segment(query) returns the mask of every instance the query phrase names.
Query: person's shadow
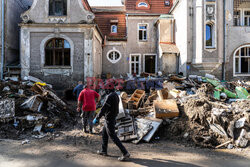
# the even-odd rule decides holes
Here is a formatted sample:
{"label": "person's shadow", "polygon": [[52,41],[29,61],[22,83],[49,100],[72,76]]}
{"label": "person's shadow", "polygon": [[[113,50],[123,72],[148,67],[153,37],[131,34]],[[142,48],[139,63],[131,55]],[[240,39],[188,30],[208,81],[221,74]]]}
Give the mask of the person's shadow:
{"label": "person's shadow", "polygon": [[165,166],[170,167],[200,167],[198,166],[193,164],[180,162],[171,160],[161,159],[156,158],[150,159],[141,159],[135,158],[131,158],[130,157],[129,162],[132,162],[136,164],[148,167],[167,167]]}

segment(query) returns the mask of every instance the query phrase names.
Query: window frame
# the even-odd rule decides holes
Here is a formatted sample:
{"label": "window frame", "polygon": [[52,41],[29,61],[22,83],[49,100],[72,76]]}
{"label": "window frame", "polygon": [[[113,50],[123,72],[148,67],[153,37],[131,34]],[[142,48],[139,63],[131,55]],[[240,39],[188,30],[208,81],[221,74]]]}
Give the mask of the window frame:
{"label": "window frame", "polygon": [[[208,49],[215,49],[216,47],[216,31],[215,33],[216,29],[214,22],[210,21],[206,23],[205,26],[205,48]],[[212,37],[211,41],[212,39],[212,45],[210,46],[207,45],[207,25],[211,27],[211,39]]]}
{"label": "window frame", "polygon": [[[244,9],[243,12],[243,25],[247,27],[250,27],[250,14],[248,15],[245,14],[245,12],[250,12],[250,9]],[[248,23],[246,26],[245,18],[247,18]]]}
{"label": "window frame", "polygon": [[[147,42],[149,38],[148,33],[148,27],[149,27],[148,23],[139,23],[138,26],[138,41],[141,42]],[[142,38],[144,38],[145,32],[146,34],[146,39],[141,39],[140,38],[140,31],[142,31]],[[140,26],[146,26],[146,29],[140,29]]]}
{"label": "window frame", "polygon": [[[246,45],[244,45],[240,47],[239,47],[234,51],[233,56],[233,75],[234,77],[241,76],[250,76],[250,48],[250,44]],[[249,72],[247,73],[242,73],[241,70],[241,58],[248,58],[248,70]],[[241,56],[241,50],[242,48],[246,48],[247,55]],[[236,74],[236,59],[238,59],[238,71]],[[236,55],[239,50],[239,56]]]}
{"label": "window frame", "polygon": [[[49,2],[48,6],[49,10],[48,8],[48,16],[51,17],[63,17],[67,16],[68,12],[68,0],[61,0],[62,2],[62,8],[64,9],[65,8],[65,10],[66,11],[61,11],[64,13],[61,15],[57,15],[55,11],[56,11],[56,1],[60,1],[58,0],[48,0],[48,4]],[[53,10],[52,8],[53,14],[50,13],[50,1],[54,1],[52,2],[53,4],[52,3],[53,6]],[[65,6],[64,8],[64,2],[62,1],[67,1],[65,2],[66,8]]]}
{"label": "window frame", "polygon": [[[130,54],[129,59],[129,73],[133,75],[132,70],[132,64],[137,64],[138,62],[138,74],[135,75],[140,75],[141,73],[141,54],[135,54],[137,53],[133,54]],[[132,56],[139,56],[139,60],[137,61],[132,61]]]}
{"label": "window frame", "polygon": [[[114,48],[107,53],[107,57],[108,61],[112,63],[113,64],[117,64],[115,63],[119,62],[122,57],[122,56],[121,52]],[[112,52],[114,57],[114,52],[118,53],[119,55],[119,57],[116,61],[113,57],[113,60],[109,58],[109,56]]]}
{"label": "window frame", "polygon": [[[117,34],[118,32],[118,25],[116,24],[112,24],[111,27],[111,34]],[[116,32],[113,32],[113,26],[117,27],[116,28]]]}
{"label": "window frame", "polygon": [[[137,6],[139,8],[143,7],[148,8],[149,6],[149,4],[145,2],[139,2]],[[144,5],[141,5],[142,4]]]}
{"label": "window frame", "polygon": [[[239,11],[239,15],[235,15],[234,13],[233,18],[234,18],[233,21],[233,26],[238,27],[250,27],[250,15],[247,15],[249,23],[247,24],[249,25],[245,25],[245,12],[248,11],[250,12],[250,8],[242,8],[235,10],[232,12]],[[235,19],[239,19],[236,21],[240,23],[236,25],[235,24]],[[237,16],[240,18],[235,17]]]}
{"label": "window frame", "polygon": [[[73,46],[71,46],[69,41],[63,38],[59,38],[61,37],[57,38],[52,38],[48,40],[45,44],[44,49],[44,66],[45,68],[62,67],[66,68],[71,67],[72,60],[71,59],[71,47]],[[53,60],[52,65],[48,65],[47,62],[47,51],[52,51],[53,53],[52,58]],[[62,61],[62,65],[57,65],[56,60],[56,50],[57,52],[61,51],[62,55],[61,56]],[[66,61],[65,54],[66,50],[68,51],[69,57],[69,65],[65,65],[65,59]],[[55,41],[58,40],[62,40],[63,42],[62,41],[63,46],[61,47],[56,47],[55,45]],[[54,44],[52,48],[47,48],[47,47],[50,42],[54,42],[52,43]],[[66,40],[69,45],[69,48],[65,48],[65,46],[64,45]]]}

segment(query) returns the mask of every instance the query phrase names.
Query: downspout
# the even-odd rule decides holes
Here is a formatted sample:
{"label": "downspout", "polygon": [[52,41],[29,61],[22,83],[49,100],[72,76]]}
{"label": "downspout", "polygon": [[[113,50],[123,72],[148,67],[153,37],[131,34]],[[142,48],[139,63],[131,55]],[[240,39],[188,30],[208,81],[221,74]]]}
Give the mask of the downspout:
{"label": "downspout", "polygon": [[5,54],[4,56],[5,50],[5,41],[4,34],[5,36],[5,31],[4,27],[5,29],[4,23],[5,17],[5,13],[4,6],[5,6],[4,2],[5,4],[4,0],[2,0],[2,30],[1,39],[2,43],[1,56],[1,80],[3,80],[4,66],[4,60]]}
{"label": "downspout", "polygon": [[223,3],[224,3],[223,8],[223,16],[224,14],[223,19],[223,26],[224,24],[223,28],[224,32],[223,39],[223,56],[222,71],[222,79],[224,80],[226,79],[225,72],[226,74],[225,68],[226,58],[226,54],[225,52],[226,48],[225,50],[226,44],[226,0],[224,0]]}
{"label": "downspout", "polygon": [[126,37],[128,37],[128,14],[126,14]]}

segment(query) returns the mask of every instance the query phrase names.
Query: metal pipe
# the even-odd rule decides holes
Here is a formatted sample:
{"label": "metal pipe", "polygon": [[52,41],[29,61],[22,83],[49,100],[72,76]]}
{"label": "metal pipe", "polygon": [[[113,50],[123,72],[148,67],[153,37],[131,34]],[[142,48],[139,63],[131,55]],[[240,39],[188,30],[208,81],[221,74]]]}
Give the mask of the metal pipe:
{"label": "metal pipe", "polygon": [[225,20],[226,16],[226,0],[224,0],[223,3],[224,3],[223,6],[223,26],[224,24],[223,29],[224,30],[223,37],[223,56],[222,71],[222,79],[225,80],[226,78],[225,74],[226,72],[225,73],[226,69],[225,71],[226,56],[226,52],[225,54],[226,48],[226,18]]}
{"label": "metal pipe", "polygon": [[5,18],[5,12],[4,8],[5,6],[4,2],[5,4],[4,0],[2,0],[2,31],[1,36],[2,34],[1,39],[2,43],[1,46],[2,44],[1,55],[1,80],[3,80],[4,66],[4,58],[5,54],[4,56],[5,50],[5,43],[4,45],[5,41],[4,34],[5,34],[5,30],[4,28],[5,28],[4,24],[5,20],[4,22]]}

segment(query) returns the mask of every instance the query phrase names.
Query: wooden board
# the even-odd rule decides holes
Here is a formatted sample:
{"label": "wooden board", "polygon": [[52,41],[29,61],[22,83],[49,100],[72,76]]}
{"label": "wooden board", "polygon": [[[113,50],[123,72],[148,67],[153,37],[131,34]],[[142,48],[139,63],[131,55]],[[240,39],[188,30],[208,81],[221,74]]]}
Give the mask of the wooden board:
{"label": "wooden board", "polygon": [[170,99],[166,100],[155,100],[153,105],[155,114],[155,118],[161,118],[159,119],[169,118],[178,117],[179,115],[179,110],[175,99]]}

